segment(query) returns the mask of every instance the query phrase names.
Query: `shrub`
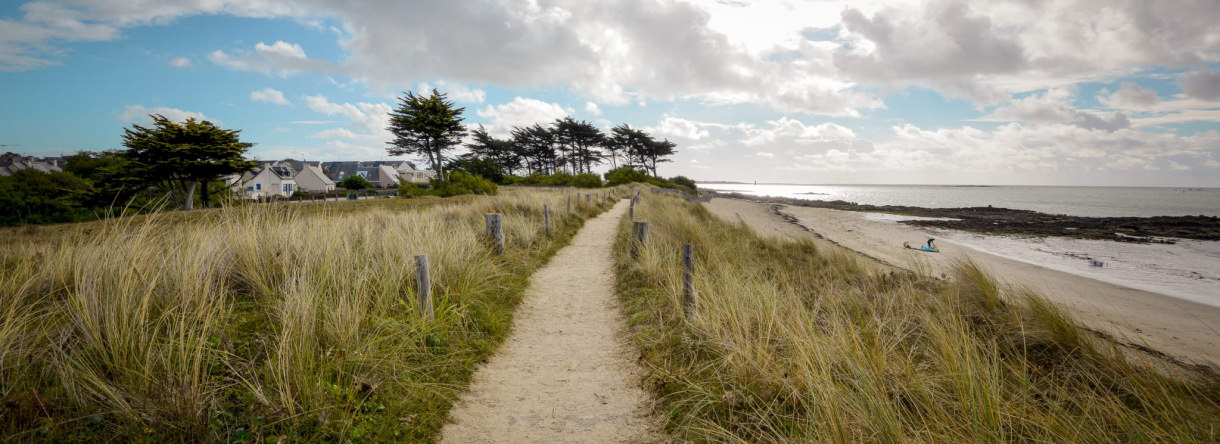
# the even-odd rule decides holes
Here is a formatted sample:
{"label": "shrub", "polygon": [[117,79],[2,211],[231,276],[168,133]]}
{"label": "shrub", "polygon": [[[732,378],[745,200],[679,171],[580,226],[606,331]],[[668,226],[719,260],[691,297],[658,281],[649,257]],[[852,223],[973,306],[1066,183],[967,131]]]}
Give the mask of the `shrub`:
{"label": "shrub", "polygon": [[597,188],[603,186],[602,179],[597,174],[589,173],[583,173],[573,177],[569,183],[569,185],[581,188]]}
{"label": "shrub", "polygon": [[402,184],[398,188],[398,194],[400,197],[407,198],[419,197],[429,195],[429,190],[414,183],[407,182]]}
{"label": "shrub", "polygon": [[628,166],[624,166],[605,173],[605,177],[610,186],[615,186],[635,182],[647,182],[651,178],[645,173]]}
{"label": "shrub", "polygon": [[434,181],[432,184],[433,194],[443,197],[447,197],[465,194],[473,194],[494,195],[498,193],[498,188],[496,184],[484,178],[457,171],[449,173],[446,181]]}
{"label": "shrub", "polygon": [[446,169],[450,171],[461,171],[472,175],[479,176],[497,183],[505,183],[505,174],[498,164],[493,160],[489,158],[474,158],[468,157],[454,160],[447,165]]}
{"label": "shrub", "polygon": [[674,183],[674,184],[689,188],[691,190],[697,190],[697,186],[694,180],[691,179],[684,176],[674,176],[676,177],[670,178],[670,182]]}
{"label": "shrub", "polygon": [[350,190],[363,190],[371,187],[372,185],[368,180],[361,176],[357,175],[352,175],[343,179],[337,183],[339,187]]}

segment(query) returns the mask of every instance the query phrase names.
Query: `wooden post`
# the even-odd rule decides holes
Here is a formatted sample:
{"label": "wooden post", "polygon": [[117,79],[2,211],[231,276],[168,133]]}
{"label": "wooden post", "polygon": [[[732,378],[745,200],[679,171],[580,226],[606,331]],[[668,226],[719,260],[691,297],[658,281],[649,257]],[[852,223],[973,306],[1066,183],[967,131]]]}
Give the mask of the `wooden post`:
{"label": "wooden post", "polygon": [[418,304],[424,315],[429,320],[434,320],[434,309],[431,296],[430,275],[428,259],[427,255],[415,255],[416,265],[416,291],[418,300]]}
{"label": "wooden post", "polygon": [[684,244],[682,248],[682,264],[683,268],[682,283],[682,304],[684,315],[688,320],[693,313],[694,305],[693,266],[693,244]]}
{"label": "wooden post", "polygon": [[647,242],[649,227],[649,222],[633,222],[634,239],[630,246],[630,254],[632,259],[638,259],[640,250]]}
{"label": "wooden post", "polygon": [[591,194],[586,193],[585,195],[585,199],[586,203],[592,202],[591,201]]}
{"label": "wooden post", "polygon": [[630,220],[634,221],[634,209],[635,203],[634,199],[632,199],[629,204],[629,220]]}
{"label": "wooden post", "polygon": [[551,238],[552,234],[552,230],[551,219],[549,209],[549,205],[544,204],[544,219],[546,236]]}
{"label": "wooden post", "polygon": [[495,242],[495,254],[499,255],[503,254],[504,248],[504,237],[502,221],[502,214],[496,213],[485,213],[486,235]]}
{"label": "wooden post", "polygon": [[567,196],[567,212],[570,213],[571,213],[571,195]]}

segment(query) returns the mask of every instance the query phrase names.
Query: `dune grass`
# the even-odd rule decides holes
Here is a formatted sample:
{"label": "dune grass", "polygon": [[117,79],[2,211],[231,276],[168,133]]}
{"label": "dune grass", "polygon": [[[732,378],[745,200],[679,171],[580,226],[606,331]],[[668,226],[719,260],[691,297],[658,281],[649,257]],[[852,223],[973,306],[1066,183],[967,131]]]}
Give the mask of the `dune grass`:
{"label": "dune grass", "polygon": [[[668,196],[646,193],[636,209],[637,219],[651,222],[649,240],[637,262],[628,257],[630,222],[624,221],[616,244],[618,289],[649,373],[648,382],[660,396],[670,431],[681,440],[700,442],[1220,442],[1220,391],[1212,378],[1184,370],[1173,376],[1127,358],[1116,346],[1078,327],[1064,312],[1037,295],[1005,288],[971,264],[962,264],[955,280],[945,282],[914,274],[880,271],[851,255],[821,251],[811,243],[763,239],[744,226],[725,223],[699,205]],[[694,244],[696,304],[691,316],[685,320],[681,306],[680,248],[683,243]]]}
{"label": "dune grass", "polygon": [[[609,206],[575,201],[572,214],[565,211],[566,190],[513,191],[500,196],[414,203],[402,199],[360,203],[255,205],[194,213],[174,213],[107,220],[7,242],[0,250],[0,440],[70,442],[117,441],[337,442],[432,441],[442,425],[452,401],[467,385],[474,369],[504,338],[530,273],[567,242],[585,220]],[[424,320],[414,298],[414,254],[430,256],[436,319]],[[494,256],[483,236],[484,213],[504,213],[507,253]],[[550,204],[555,236],[544,236],[542,205]]]}

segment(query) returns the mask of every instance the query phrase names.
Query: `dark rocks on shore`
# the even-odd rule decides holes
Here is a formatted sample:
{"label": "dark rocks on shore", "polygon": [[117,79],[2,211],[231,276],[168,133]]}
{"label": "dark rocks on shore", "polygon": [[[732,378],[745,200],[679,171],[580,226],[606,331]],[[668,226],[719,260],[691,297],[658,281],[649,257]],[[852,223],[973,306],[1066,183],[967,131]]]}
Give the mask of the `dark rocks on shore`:
{"label": "dark rocks on shore", "polygon": [[865,212],[879,212],[921,217],[949,218],[954,220],[915,220],[902,222],[910,225],[951,229],[994,234],[1053,236],[1141,243],[1173,243],[1175,238],[1220,241],[1220,218],[1209,216],[1105,217],[1088,217],[1044,214],[1035,211],[990,207],[947,208],[924,208],[920,207],[863,205],[844,201],[825,201],[751,196],[732,193],[719,196],[766,201],[791,205]]}

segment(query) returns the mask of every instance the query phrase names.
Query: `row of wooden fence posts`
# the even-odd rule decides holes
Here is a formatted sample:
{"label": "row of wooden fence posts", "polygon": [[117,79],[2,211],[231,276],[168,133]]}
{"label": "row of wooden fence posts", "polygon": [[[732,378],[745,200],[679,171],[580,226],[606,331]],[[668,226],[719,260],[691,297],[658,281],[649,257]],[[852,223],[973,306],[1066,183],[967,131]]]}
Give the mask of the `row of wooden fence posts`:
{"label": "row of wooden fence posts", "polygon": [[[416,292],[419,306],[428,320],[433,320],[435,316],[431,292],[430,270],[427,255],[416,255],[415,259],[416,263]],[[505,238],[503,228],[503,215],[499,213],[485,213],[485,235],[494,242],[493,250],[496,255],[503,255],[505,247]],[[693,302],[693,281],[691,275],[692,265],[690,244],[683,246],[684,282],[683,306],[688,318]],[[631,258],[638,259],[640,249],[647,241],[649,222],[634,222],[635,238],[631,245]],[[544,220],[545,232],[548,237],[552,237],[552,225],[549,204],[544,204]],[[631,200],[632,217],[634,218],[634,204],[639,201],[639,190]],[[567,211],[571,213],[571,194],[567,198]],[[609,200],[612,196],[608,192],[602,195],[603,199]],[[586,201],[591,201],[591,194],[586,194]]]}
{"label": "row of wooden fence posts", "polygon": [[[682,257],[682,297],[681,304],[684,315],[688,320],[693,313],[695,301],[695,291],[693,281],[693,244],[683,244],[681,251]],[[632,260],[638,261],[642,250],[647,243],[650,229],[650,222],[636,221],[633,224],[633,235],[630,244],[630,256]]]}

